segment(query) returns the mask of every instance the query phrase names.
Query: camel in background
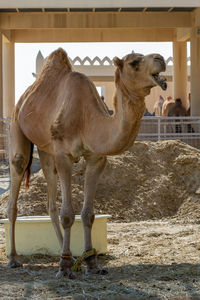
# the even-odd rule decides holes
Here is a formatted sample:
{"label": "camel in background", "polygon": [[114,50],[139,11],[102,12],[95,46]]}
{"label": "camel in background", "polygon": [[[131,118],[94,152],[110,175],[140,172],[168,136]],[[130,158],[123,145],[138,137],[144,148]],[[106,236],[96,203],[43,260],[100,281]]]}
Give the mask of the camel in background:
{"label": "camel in background", "polygon": [[175,102],[172,98],[171,96],[168,96],[166,100],[164,102],[162,108],[162,116],[168,116],[168,113],[171,107],[173,106]]}
{"label": "camel in background", "polygon": [[175,99],[175,100],[174,104],[169,107],[168,112],[168,116],[187,116],[187,111],[183,105],[182,106],[182,102],[180,98],[179,98]]}
{"label": "camel in background", "polygon": [[[168,116],[171,117],[179,117],[184,116],[184,117],[188,116],[188,112],[186,108],[182,105],[182,102],[180,98],[176,98],[178,99],[175,99],[175,103],[171,106],[168,112]],[[175,125],[175,132],[178,133],[182,133],[182,131],[184,131],[185,126],[184,125],[182,130],[182,127],[180,124],[176,124],[178,125]],[[194,130],[191,124],[187,124],[185,131],[186,132],[190,133],[194,133]],[[176,119],[176,122],[180,122],[180,120]]]}
{"label": "camel in background", "polygon": [[[114,98],[115,114],[110,116],[107,108],[101,99],[92,81],[84,75],[73,71],[67,55],[63,49],[59,48],[49,56],[38,78],[25,92],[21,97],[15,108],[12,118],[10,130],[10,163],[11,185],[8,212],[10,223],[10,243],[11,247],[8,266],[13,267],[18,267],[22,264],[16,259],[15,236],[15,223],[17,216],[17,201],[21,183],[25,172],[28,180],[30,173],[30,169],[32,158],[33,144],[37,145],[43,171],[47,182],[49,211],[59,242],[62,248],[58,276],[67,276],[73,279],[75,275],[72,270],[73,260],[70,249],[70,231],[75,218],[71,197],[71,175],[73,162],[77,162],[81,157],[85,157],[86,165],[84,188],[84,202],[81,214],[84,232],[84,250],[88,254],[85,260],[87,267],[86,273],[106,273],[98,268],[96,258],[96,251],[92,248],[91,231],[94,220],[94,214],[93,201],[98,180],[106,165],[106,155],[113,155],[122,153],[132,145],[136,138],[145,109],[145,104],[144,100],[154,86],[159,85],[164,91],[167,87],[165,80],[160,77],[159,73],[165,71],[166,65],[163,57],[158,54],[143,55],[134,53],[126,56],[122,59],[114,58],[114,63],[116,67],[115,76],[115,82],[116,90]],[[59,224],[59,220],[55,202],[57,185],[56,174],[58,174],[62,193],[62,202],[60,217],[64,232],[64,236],[62,236]]]}

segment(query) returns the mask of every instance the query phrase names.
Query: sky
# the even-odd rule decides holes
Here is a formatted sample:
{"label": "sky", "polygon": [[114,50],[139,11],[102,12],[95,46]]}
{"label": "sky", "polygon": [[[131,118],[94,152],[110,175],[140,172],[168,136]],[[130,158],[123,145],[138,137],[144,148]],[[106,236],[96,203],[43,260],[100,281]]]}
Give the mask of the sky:
{"label": "sky", "polygon": [[77,55],[82,59],[88,55],[91,59],[98,55],[101,59],[107,55],[111,59],[116,56],[120,57],[120,58],[127,54],[132,52],[132,51],[144,54],[157,53],[161,54],[166,59],[172,55],[172,43],[168,42],[146,42],[140,43],[132,42],[114,43],[108,42],[106,43],[16,43],[15,46],[15,102],[17,102],[20,97],[28,86],[32,84],[35,79],[32,74],[35,70],[36,66],[36,57],[40,49],[44,57],[48,56],[51,52],[60,47],[61,47],[67,52],[69,57],[73,60]]}

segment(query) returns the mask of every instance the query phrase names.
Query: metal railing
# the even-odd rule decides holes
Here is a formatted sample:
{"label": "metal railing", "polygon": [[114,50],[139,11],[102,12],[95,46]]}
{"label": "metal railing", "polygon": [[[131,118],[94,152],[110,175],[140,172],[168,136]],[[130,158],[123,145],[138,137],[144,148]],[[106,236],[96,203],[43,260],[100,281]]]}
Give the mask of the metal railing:
{"label": "metal railing", "polygon": [[145,140],[155,141],[166,140],[180,140],[196,148],[200,149],[200,117],[143,117],[141,125],[137,139],[138,141]]}
{"label": "metal railing", "polygon": [[[200,149],[200,117],[157,117],[143,117],[140,128],[137,138],[138,141],[147,140],[151,141],[170,140],[180,140],[196,148]],[[9,131],[10,119],[0,119],[0,155],[8,156],[8,139]]]}
{"label": "metal railing", "polygon": [[0,156],[8,156],[8,138],[9,134],[10,120],[9,118],[0,118]]}

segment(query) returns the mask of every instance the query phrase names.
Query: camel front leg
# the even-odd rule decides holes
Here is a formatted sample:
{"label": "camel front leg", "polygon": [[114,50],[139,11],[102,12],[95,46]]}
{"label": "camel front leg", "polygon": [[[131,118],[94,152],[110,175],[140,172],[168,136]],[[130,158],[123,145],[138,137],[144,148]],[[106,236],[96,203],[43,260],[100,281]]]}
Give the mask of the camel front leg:
{"label": "camel front leg", "polygon": [[[97,184],[100,176],[104,169],[106,164],[106,157],[104,156],[91,155],[86,157],[85,157],[87,165],[86,166],[85,178],[84,189],[84,202],[82,211],[81,216],[83,225],[84,233],[84,246],[85,252],[92,250],[92,239],[91,234],[93,222],[95,217],[94,213],[93,202],[95,196]],[[106,274],[105,270],[101,270],[97,267],[96,254],[93,254],[85,260],[87,265],[86,273],[88,274],[92,273],[93,274]]]}
{"label": "camel front leg", "polygon": [[57,279],[62,276],[68,276],[71,280],[75,277],[71,269],[74,263],[70,249],[70,239],[71,227],[74,222],[75,214],[72,206],[71,195],[71,175],[72,163],[69,157],[62,153],[60,153],[55,156],[56,168],[59,176],[62,196],[62,204],[60,214],[61,221],[64,231],[62,250],[62,254],[61,254],[59,271],[57,275]]}

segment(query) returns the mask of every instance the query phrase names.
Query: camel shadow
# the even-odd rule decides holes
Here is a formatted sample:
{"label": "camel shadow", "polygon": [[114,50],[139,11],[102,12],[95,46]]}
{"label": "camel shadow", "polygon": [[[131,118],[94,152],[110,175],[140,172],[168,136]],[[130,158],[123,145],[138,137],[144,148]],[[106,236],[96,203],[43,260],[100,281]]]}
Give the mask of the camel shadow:
{"label": "camel shadow", "polygon": [[[54,257],[37,255],[29,257],[23,257],[24,268],[14,269],[8,269],[6,265],[0,266],[0,283],[3,284],[5,280],[9,285],[18,284],[23,281],[24,285],[24,292],[23,299],[32,299],[34,296],[34,290],[36,285],[40,285],[41,290],[46,290],[53,297],[62,299],[64,297],[71,295],[73,300],[90,299],[94,300],[99,299],[121,300],[130,299],[154,299],[156,300],[163,299],[162,295],[172,294],[172,296],[177,295],[184,290],[185,294],[189,296],[189,299],[200,299],[199,289],[198,285],[200,276],[200,264],[195,264],[183,263],[177,264],[175,263],[163,265],[151,264],[131,264],[116,266],[108,266],[109,273],[105,276],[97,275],[86,275],[82,272],[77,273],[75,280],[70,280],[66,278],[56,279],[56,275],[58,268],[59,257]],[[98,259],[100,266],[105,268],[112,257],[103,256]],[[102,295],[102,288],[106,289]],[[83,290],[85,291],[83,296]]]}

